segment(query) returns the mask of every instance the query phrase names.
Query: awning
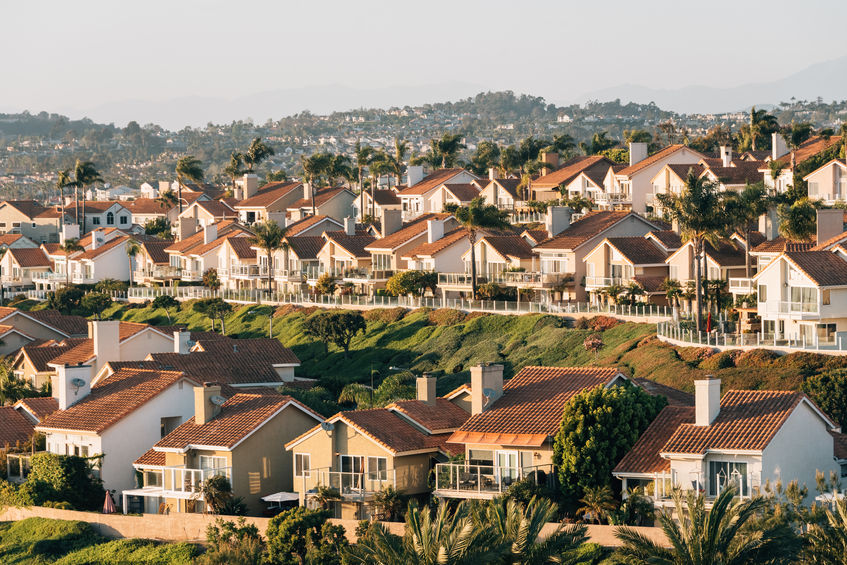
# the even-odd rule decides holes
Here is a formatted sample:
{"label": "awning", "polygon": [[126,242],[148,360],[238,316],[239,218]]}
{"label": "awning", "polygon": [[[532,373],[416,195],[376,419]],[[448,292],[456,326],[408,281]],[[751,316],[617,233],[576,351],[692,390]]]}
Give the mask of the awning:
{"label": "awning", "polygon": [[261,500],[265,502],[280,503],[286,502],[299,501],[300,497],[298,493],[288,492],[278,492],[261,498]]}

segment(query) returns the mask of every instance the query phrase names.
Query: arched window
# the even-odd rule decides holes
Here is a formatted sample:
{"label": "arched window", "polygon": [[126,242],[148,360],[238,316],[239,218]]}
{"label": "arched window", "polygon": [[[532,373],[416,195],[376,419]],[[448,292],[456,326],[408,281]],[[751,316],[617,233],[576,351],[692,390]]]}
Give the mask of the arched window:
{"label": "arched window", "polygon": [[106,217],[106,221],[107,225],[113,225],[114,223],[114,215],[111,211],[107,213]]}

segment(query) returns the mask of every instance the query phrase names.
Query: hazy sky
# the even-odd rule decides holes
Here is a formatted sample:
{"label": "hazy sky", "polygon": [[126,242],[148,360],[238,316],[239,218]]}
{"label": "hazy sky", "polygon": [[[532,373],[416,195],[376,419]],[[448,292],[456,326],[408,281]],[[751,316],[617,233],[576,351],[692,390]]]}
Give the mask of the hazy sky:
{"label": "hazy sky", "polygon": [[553,100],[567,99],[592,90],[627,83],[661,87],[708,84],[727,86],[778,79],[814,63],[847,54],[847,42],[836,26],[823,33],[825,22],[847,21],[847,1],[717,0],[696,3],[687,0],[657,1],[507,1],[429,0],[422,2],[352,0],[264,1],[147,0],[143,1],[5,1],[0,5],[2,68],[0,83],[0,109],[83,109],[126,99],[160,100],[184,96],[235,97],[279,88],[333,84],[365,88],[458,81],[540,95]]}

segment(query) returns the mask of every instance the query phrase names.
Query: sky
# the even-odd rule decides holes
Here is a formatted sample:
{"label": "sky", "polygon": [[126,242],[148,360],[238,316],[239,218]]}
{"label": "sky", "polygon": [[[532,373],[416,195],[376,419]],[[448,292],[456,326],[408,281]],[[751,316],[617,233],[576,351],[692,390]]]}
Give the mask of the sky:
{"label": "sky", "polygon": [[588,92],[627,83],[664,88],[702,84],[730,86],[778,79],[818,62],[847,54],[847,43],[840,32],[821,33],[821,13],[832,22],[847,20],[847,1],[808,0],[800,5],[784,0],[750,1],[605,1],[465,0],[413,2],[366,0],[232,0],[59,1],[2,2],[0,111],[24,110],[77,112],[127,100],[166,100],[182,97],[236,98],[272,90],[338,84],[362,90],[459,82],[496,90],[509,89],[563,102]]}

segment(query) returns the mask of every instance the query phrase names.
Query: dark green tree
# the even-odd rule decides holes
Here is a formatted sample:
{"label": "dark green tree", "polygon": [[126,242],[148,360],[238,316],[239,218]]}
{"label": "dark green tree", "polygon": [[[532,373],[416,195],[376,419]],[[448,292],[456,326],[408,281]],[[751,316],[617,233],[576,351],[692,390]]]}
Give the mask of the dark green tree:
{"label": "dark green tree", "polygon": [[58,455],[50,453],[39,453],[32,456],[30,474],[17,493],[19,504],[30,506],[41,506],[48,502],[66,502],[75,510],[97,510],[102,509],[105,493],[101,481],[93,475],[89,459],[80,457]]}
{"label": "dark green tree", "polygon": [[192,305],[194,311],[209,317],[212,322],[212,329],[214,332],[215,326],[215,320],[220,318],[222,333],[226,335],[225,322],[226,315],[232,311],[232,305],[219,298],[211,298],[209,299],[199,300]]}
{"label": "dark green tree", "polygon": [[180,306],[180,302],[170,295],[164,294],[156,297],[151,303],[151,307],[155,309],[163,309],[165,312],[168,319],[169,325],[171,321],[171,316],[170,309],[174,309],[178,311]]}
{"label": "dark green tree", "polygon": [[847,427],[847,368],[838,368],[807,377],[804,381],[802,387],[803,391],[811,397],[823,411],[836,421],[843,428]]}
{"label": "dark green tree", "polygon": [[807,198],[801,198],[792,204],[784,203],[779,205],[778,209],[778,213],[780,221],[779,232],[784,238],[794,241],[810,241],[816,233],[817,227],[817,209],[815,204]]}
{"label": "dark green tree", "polygon": [[747,185],[742,191],[728,193],[726,201],[726,212],[732,227],[744,237],[745,245],[745,275],[747,279],[751,277],[750,246],[751,233],[757,229],[756,222],[759,217],[767,212],[772,202],[763,183],[757,183],[753,185]]}
{"label": "dark green tree", "polygon": [[89,292],[82,297],[81,305],[90,315],[94,315],[95,319],[99,320],[102,312],[111,306],[112,300],[108,294],[100,292]]}
{"label": "dark green tree", "polygon": [[177,188],[178,210],[181,215],[183,208],[182,189],[185,181],[200,182],[203,180],[204,174],[201,161],[192,155],[188,155],[179,159],[176,165],[175,171],[177,176]]}
{"label": "dark green tree", "polygon": [[330,513],[324,510],[312,510],[302,507],[297,507],[281,513],[270,520],[266,533],[268,552],[268,563],[275,565],[337,565],[341,563],[341,554],[348,545],[344,536],[344,527],[331,525],[328,521]]}
{"label": "dark green tree", "polygon": [[48,308],[58,311],[65,314],[70,314],[74,311],[80,308],[81,302],[86,292],[76,287],[66,286],[53,292],[49,293],[47,302]]}
{"label": "dark green tree", "polygon": [[327,348],[330,343],[334,344],[344,351],[345,358],[349,358],[349,350],[352,339],[359,333],[363,333],[367,326],[364,318],[359,312],[343,310],[339,311],[321,312],[313,315],[304,322],[304,333],[308,336],[313,337],[323,342]]}
{"label": "dark green tree", "polygon": [[252,173],[257,165],[271,156],[275,155],[275,152],[273,148],[262,140],[261,137],[256,137],[251,143],[247,151],[243,154],[242,159],[247,169],[247,172]]}

